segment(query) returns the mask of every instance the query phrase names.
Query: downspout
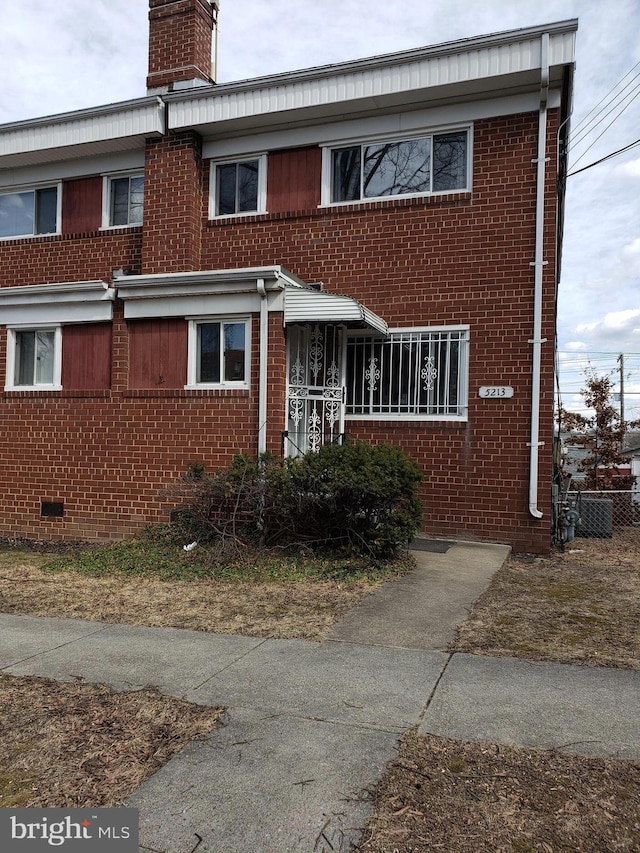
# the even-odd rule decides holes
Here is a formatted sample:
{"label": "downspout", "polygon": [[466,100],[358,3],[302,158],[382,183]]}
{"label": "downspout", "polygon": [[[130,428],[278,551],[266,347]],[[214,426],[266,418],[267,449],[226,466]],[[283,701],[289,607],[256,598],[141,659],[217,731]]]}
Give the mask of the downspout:
{"label": "downspout", "polygon": [[546,339],[542,339],[542,311],[543,277],[544,268],[548,262],[543,260],[544,219],[547,127],[547,106],[549,86],[549,34],[544,32],[541,36],[541,77],[537,163],[535,261],[531,264],[534,268],[534,311],[532,346],[532,387],[530,449],[529,512],[536,519],[542,518],[543,514],[538,508],[538,476],[539,448],[544,444],[539,439],[541,348]]}
{"label": "downspout", "polygon": [[268,390],[267,386],[268,376],[267,364],[268,354],[268,305],[264,279],[260,277],[257,281],[257,291],[261,298],[260,307],[259,334],[259,385],[258,408],[258,439],[257,446],[258,458],[266,452],[267,412],[267,398]]}

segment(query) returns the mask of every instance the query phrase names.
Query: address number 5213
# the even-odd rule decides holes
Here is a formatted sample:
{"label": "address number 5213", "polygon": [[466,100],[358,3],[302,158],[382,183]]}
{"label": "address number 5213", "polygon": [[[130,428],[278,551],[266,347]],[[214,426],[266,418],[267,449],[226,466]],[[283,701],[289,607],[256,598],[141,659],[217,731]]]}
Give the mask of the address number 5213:
{"label": "address number 5213", "polygon": [[479,389],[479,397],[487,399],[488,398],[500,398],[504,399],[513,397],[514,393],[513,387],[509,386],[481,386]]}

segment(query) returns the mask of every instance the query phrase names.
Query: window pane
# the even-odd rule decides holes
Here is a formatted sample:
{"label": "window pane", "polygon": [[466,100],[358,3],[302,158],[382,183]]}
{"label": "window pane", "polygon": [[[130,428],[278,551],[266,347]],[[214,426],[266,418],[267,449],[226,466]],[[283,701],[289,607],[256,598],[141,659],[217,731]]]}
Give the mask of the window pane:
{"label": "window pane", "polygon": [[239,163],[238,166],[237,178],[238,182],[238,212],[247,211],[257,211],[258,205],[258,160]]}
{"label": "window pane", "polygon": [[115,179],[111,181],[111,202],[110,225],[127,225],[129,213],[129,178],[122,178],[120,179]]}
{"label": "window pane", "polygon": [[224,323],[224,377],[225,381],[244,381],[245,377],[245,323]]}
{"label": "window pane", "polygon": [[129,218],[129,224],[140,224],[143,220],[144,182],[144,176],[136,176],[130,178],[130,189]]}
{"label": "window pane", "polygon": [[17,193],[0,194],[0,237],[7,237],[34,234],[34,191]]}
{"label": "window pane", "polygon": [[347,414],[382,415],[430,415],[434,416],[461,415],[460,402],[462,396],[460,387],[465,336],[464,331],[420,332],[395,333],[385,341],[369,338],[354,338],[347,342]]}
{"label": "window pane", "polygon": [[34,378],[35,342],[35,335],[33,331],[15,332],[15,359],[14,382],[15,386],[34,385]]}
{"label": "window pane", "polygon": [[35,331],[36,374],[35,379],[36,384],[53,384],[54,378],[54,332],[50,331]]}
{"label": "window pane", "polygon": [[36,222],[35,233],[42,234],[55,233],[57,220],[57,188],[53,187],[39,190],[36,191]]}
{"label": "window pane", "polygon": [[337,202],[343,201],[356,200],[361,197],[360,183],[361,179],[361,146],[332,151],[333,161],[332,188],[332,201]]}
{"label": "window pane", "polygon": [[430,191],[430,138],[391,143],[366,146],[364,152],[363,185],[364,197],[373,197]]}
{"label": "window pane", "polygon": [[467,184],[467,132],[445,134],[434,137],[433,191],[440,191],[465,188]]}
{"label": "window pane", "polygon": [[225,164],[217,167],[217,215],[223,215],[236,213],[236,173],[237,169],[236,164]]}
{"label": "window pane", "polygon": [[197,383],[220,383],[220,323],[198,324],[198,350]]}

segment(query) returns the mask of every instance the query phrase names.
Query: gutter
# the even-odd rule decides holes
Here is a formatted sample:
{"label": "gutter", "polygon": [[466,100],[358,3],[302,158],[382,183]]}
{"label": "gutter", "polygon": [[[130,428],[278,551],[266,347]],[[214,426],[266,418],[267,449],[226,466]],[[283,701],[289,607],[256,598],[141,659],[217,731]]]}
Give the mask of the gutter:
{"label": "gutter", "polygon": [[541,74],[539,120],[537,163],[536,211],[535,259],[531,264],[534,268],[534,312],[532,346],[532,384],[530,448],[529,495],[529,514],[536,519],[541,519],[544,515],[538,508],[538,476],[539,448],[545,444],[539,440],[541,345],[547,341],[542,338],[542,297],[544,268],[548,262],[543,260],[544,218],[544,188],[546,172],[547,107],[549,87],[549,32],[541,33]]}

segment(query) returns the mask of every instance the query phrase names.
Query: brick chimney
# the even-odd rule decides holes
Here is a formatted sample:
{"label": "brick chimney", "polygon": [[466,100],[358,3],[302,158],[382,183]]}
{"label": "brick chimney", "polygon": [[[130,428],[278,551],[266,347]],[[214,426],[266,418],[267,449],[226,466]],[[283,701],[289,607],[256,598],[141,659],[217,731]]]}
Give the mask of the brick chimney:
{"label": "brick chimney", "polygon": [[211,74],[212,35],[217,22],[218,2],[214,0],[149,0],[149,73],[147,79],[147,87],[149,94],[169,91],[175,88],[184,88],[212,83]]}

